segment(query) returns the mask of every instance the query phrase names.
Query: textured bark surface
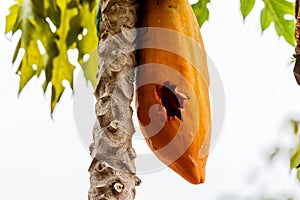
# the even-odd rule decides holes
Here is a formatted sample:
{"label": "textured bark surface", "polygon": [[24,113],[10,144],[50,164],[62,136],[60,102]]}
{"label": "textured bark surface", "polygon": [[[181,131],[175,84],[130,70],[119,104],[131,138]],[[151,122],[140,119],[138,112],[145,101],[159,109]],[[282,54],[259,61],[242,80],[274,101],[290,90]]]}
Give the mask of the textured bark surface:
{"label": "textured bark surface", "polygon": [[89,200],[111,200],[115,199],[124,200],[130,200],[135,198],[135,186],[140,184],[140,181],[135,174],[134,158],[136,157],[135,151],[132,147],[132,136],[134,132],[134,128],[132,120],[132,110],[130,106],[133,96],[133,89],[134,73],[133,69],[136,65],[135,56],[135,45],[136,31],[127,31],[135,27],[137,20],[137,12],[138,4],[136,0],[102,0],[101,9],[102,17],[102,21],[100,25],[100,38],[98,51],[99,55],[99,82],[95,92],[95,96],[97,100],[96,107],[97,122],[95,126],[93,135],[94,143],[90,147],[91,155],[93,159],[89,170],[90,174],[90,181]]}
{"label": "textured bark surface", "polygon": [[300,85],[300,12],[299,14],[300,8],[300,0],[296,0],[295,10],[296,26],[295,31],[296,45],[294,58],[295,56],[296,60],[294,68],[294,75],[298,84]]}

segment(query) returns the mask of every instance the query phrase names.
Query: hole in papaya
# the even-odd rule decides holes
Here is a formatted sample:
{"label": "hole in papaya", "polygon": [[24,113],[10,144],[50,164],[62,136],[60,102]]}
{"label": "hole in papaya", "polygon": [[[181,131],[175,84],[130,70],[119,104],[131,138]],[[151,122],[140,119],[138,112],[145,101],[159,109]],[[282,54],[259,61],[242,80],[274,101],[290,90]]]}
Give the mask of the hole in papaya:
{"label": "hole in papaya", "polygon": [[182,115],[183,105],[183,101],[189,99],[189,97],[181,93],[176,90],[176,85],[171,84],[168,80],[167,82],[166,82],[162,85],[156,85],[156,92],[157,96],[161,99],[162,104],[165,108],[167,112],[166,111],[168,121],[170,121],[171,116],[174,119],[176,117],[182,121],[183,121]]}

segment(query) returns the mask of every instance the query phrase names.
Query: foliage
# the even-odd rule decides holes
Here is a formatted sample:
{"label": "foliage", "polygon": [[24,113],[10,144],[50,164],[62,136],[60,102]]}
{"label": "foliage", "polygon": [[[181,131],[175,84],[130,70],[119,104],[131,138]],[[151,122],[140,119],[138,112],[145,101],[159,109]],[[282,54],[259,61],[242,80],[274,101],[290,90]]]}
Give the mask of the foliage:
{"label": "foliage", "polygon": [[[68,55],[68,50],[73,49],[78,49],[78,63],[83,64],[83,57],[97,47],[97,41],[96,28],[94,24],[95,15],[97,0],[18,0],[10,8],[10,13],[6,19],[6,28],[5,32],[14,35],[17,31],[21,31],[22,35],[19,40],[12,62],[17,65],[16,58],[22,55],[22,60],[16,73],[20,75],[19,93],[23,90],[26,84],[35,76],[40,77],[44,70],[46,76],[43,87],[45,93],[47,89],[51,91],[51,114],[65,89],[62,83],[65,79],[73,88],[73,72],[75,67],[69,62]],[[95,85],[95,76],[88,72],[88,64],[87,67],[83,69],[88,80],[92,80]]]}
{"label": "foliage", "polygon": [[193,6],[192,7],[196,16],[200,27],[202,27],[203,23],[209,19],[209,11],[207,7],[207,4],[210,3],[210,0],[200,0],[196,3],[191,5]]}
{"label": "foliage", "polygon": [[297,135],[299,131],[299,125],[300,121],[296,120],[291,119],[293,120],[290,121],[294,129],[294,134],[296,134]]}
{"label": "foliage", "polygon": [[249,14],[253,8],[255,3],[255,0],[240,0],[240,10],[244,20],[245,20],[245,19]]}
{"label": "foliage", "polygon": [[292,153],[290,157],[290,170],[292,171],[296,170],[297,172],[297,178],[300,182],[300,140],[299,127],[300,121],[298,120],[291,119],[290,122],[290,123],[292,126],[293,130],[293,134],[297,142],[296,146],[292,148],[288,147],[280,146],[282,147],[276,146],[273,151],[269,156],[270,160],[271,160],[278,156],[282,150],[283,149],[287,149],[285,150]]}
{"label": "foliage", "polygon": [[[264,7],[261,11],[260,19],[261,27],[262,31],[265,31],[269,26],[270,28],[271,23],[274,23],[275,30],[279,37],[283,36],[286,41],[293,46],[295,46],[295,40],[294,36],[295,24],[294,14],[295,10],[295,4],[289,1],[285,0],[263,0]],[[209,11],[207,5],[211,0],[199,0],[197,3],[192,5],[192,7],[198,20],[200,27],[202,26],[204,22],[208,20],[209,16]],[[256,0],[240,0],[240,9],[242,16],[244,20],[249,14],[252,10],[255,4]]]}
{"label": "foliage", "polygon": [[[294,11],[295,13],[295,4],[285,0],[264,0],[265,7],[262,9],[260,18],[262,31],[266,30],[270,25],[273,21],[278,36],[283,36],[286,41],[290,44],[294,46],[295,44],[294,32],[295,28]],[[290,15],[292,19],[287,19],[288,15]]]}
{"label": "foliage", "polygon": [[[290,160],[290,169],[292,170],[296,169],[297,171],[297,177],[300,182],[300,138],[299,138],[297,146],[293,149],[293,153]],[[299,137],[300,137],[298,128],[299,126],[300,121],[295,120],[291,120],[291,124],[293,125],[294,130],[294,134]]]}

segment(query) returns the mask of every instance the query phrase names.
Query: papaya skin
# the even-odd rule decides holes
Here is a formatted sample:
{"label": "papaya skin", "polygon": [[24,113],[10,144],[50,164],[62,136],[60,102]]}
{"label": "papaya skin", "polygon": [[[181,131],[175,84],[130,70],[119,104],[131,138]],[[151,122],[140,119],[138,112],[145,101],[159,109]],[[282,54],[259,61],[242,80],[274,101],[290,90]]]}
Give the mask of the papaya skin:
{"label": "papaya skin", "polygon": [[[154,27],[167,29],[178,32],[197,42],[202,48],[202,56],[193,54],[195,48],[176,36],[171,39],[179,50],[190,56],[192,63],[199,63],[201,69],[179,55],[162,49],[144,48],[138,51],[138,64],[145,67],[138,67],[136,80],[137,84],[136,97],[136,104],[137,114],[142,132],[150,148],[159,159],[169,167],[193,185],[205,182],[205,168],[208,155],[211,130],[211,122],[209,92],[209,78],[204,47],[197,20],[190,5],[187,0],[143,0],[141,6],[140,27]],[[146,48],[149,41],[158,43],[163,41],[159,34],[151,34],[151,36],[145,34],[141,36]]]}

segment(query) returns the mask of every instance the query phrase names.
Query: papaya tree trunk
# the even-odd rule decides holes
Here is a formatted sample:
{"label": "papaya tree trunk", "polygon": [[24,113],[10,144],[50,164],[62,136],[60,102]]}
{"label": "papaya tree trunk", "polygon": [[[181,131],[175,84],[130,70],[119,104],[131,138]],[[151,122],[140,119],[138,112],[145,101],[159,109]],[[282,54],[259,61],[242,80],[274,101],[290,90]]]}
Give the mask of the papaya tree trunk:
{"label": "papaya tree trunk", "polygon": [[135,55],[135,45],[136,31],[127,31],[135,28],[137,20],[137,12],[138,4],[137,0],[103,0],[100,7],[102,16],[102,20],[100,24],[100,31],[98,51],[99,57],[99,69],[98,74],[99,80],[98,85],[95,91],[95,96],[97,101],[95,110],[97,117],[97,121],[94,130],[93,137],[94,141],[89,148],[93,159],[89,169],[90,175],[90,181],[89,200],[112,200],[116,199],[121,200],[130,200],[135,198],[135,186],[139,185],[140,181],[136,174],[134,163],[134,159],[136,155],[132,145],[132,136],[135,131],[132,120],[132,109],[130,106],[133,96],[133,81],[135,80],[133,68],[136,66]]}

